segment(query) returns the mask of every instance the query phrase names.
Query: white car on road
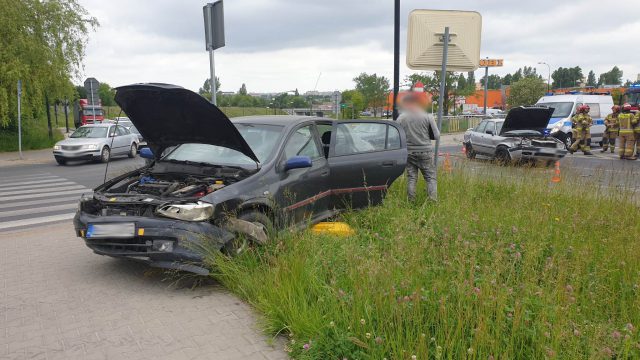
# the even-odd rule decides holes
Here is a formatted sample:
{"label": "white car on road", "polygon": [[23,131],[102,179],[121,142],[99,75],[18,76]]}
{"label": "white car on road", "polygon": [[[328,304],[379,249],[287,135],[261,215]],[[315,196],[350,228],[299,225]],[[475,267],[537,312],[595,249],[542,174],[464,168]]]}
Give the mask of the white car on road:
{"label": "white car on road", "polygon": [[77,129],[66,139],[55,144],[53,148],[53,154],[58,164],[65,165],[67,161],[80,160],[94,160],[103,162],[107,162],[112,156],[122,155],[126,155],[132,158],[136,156],[138,147],[138,136],[132,133],[126,128],[122,126],[108,123],[81,126]]}

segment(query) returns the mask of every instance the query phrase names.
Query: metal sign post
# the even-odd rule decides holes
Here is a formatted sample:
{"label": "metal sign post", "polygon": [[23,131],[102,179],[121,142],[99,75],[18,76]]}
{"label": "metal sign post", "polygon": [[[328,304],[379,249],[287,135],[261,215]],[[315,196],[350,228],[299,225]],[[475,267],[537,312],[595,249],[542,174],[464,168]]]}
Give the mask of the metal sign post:
{"label": "metal sign post", "polygon": [[[442,129],[443,109],[444,98],[446,89],[447,64],[449,41],[449,27],[447,26],[444,31],[443,42],[442,60],[441,73],[441,79],[439,92],[438,105],[438,129]],[[434,159],[436,176],[437,174],[438,156],[440,140],[439,137],[436,141]]]}
{"label": "metal sign post", "polygon": [[479,61],[480,67],[485,67],[484,88],[484,109],[483,114],[486,115],[487,113],[488,89],[488,75],[489,67],[499,67],[503,66],[503,59],[491,59],[487,58]]}
{"label": "metal sign post", "polygon": [[19,154],[19,158],[21,159],[23,158],[22,154],[22,150],[21,137],[22,137],[21,130],[21,100],[22,88],[22,84],[21,80],[18,80],[17,85],[17,95],[18,117],[18,138]]}
{"label": "metal sign post", "polygon": [[212,104],[217,105],[217,100],[216,98],[217,90],[215,74],[214,55],[213,51],[225,45],[224,28],[223,0],[219,0],[213,3],[209,3],[203,7],[204,22],[205,28],[205,35],[206,49],[209,53],[210,67],[210,77],[211,99]]}
{"label": "metal sign post", "polygon": [[64,107],[65,121],[66,133],[69,133],[69,129],[68,114],[68,108],[69,102],[66,98],[64,101]]}

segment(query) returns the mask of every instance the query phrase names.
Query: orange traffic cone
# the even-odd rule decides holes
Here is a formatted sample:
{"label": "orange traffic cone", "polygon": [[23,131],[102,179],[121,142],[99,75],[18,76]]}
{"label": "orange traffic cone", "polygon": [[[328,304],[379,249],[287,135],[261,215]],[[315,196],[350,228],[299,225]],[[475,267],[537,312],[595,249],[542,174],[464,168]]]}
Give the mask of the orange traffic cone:
{"label": "orange traffic cone", "polygon": [[444,171],[447,173],[451,173],[452,171],[452,167],[451,165],[450,154],[448,153],[445,154],[445,159],[443,165]]}
{"label": "orange traffic cone", "polygon": [[555,162],[555,167],[554,174],[550,182],[557,183],[561,182],[561,177],[560,162],[558,161]]}

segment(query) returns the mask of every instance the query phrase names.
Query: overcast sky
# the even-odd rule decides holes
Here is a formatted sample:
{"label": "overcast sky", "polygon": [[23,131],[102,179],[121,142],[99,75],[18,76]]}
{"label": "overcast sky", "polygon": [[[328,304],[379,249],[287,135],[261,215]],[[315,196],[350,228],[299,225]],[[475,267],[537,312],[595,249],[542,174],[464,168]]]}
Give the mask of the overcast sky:
{"label": "overcast sky", "polygon": [[[353,88],[352,78],[361,72],[382,74],[392,79],[393,57],[393,0],[225,0],[226,46],[216,51],[216,74],[221,80],[223,91],[237,91],[243,82],[250,92],[285,91],[297,88],[302,92],[313,89],[320,73],[318,91]],[[580,65],[586,75],[591,68],[598,74],[618,65],[624,72],[624,78],[635,80],[640,70],[640,15],[639,0],[618,0],[612,3],[600,0],[577,0],[573,1],[539,0],[535,1],[489,0],[479,1],[449,0],[442,9],[474,10],[481,13],[483,20],[481,56],[503,58],[505,66],[494,71],[502,75],[523,66],[534,66],[546,77],[547,67],[536,62],[547,61],[553,68]],[[205,1],[182,0],[80,0],[81,4],[102,24],[90,37],[85,62],[84,74],[115,86],[139,82],[166,82],[197,90],[209,75],[208,55],[205,49],[202,10]],[[406,27],[410,10],[435,6],[433,1],[402,0],[401,78],[413,72],[405,66]],[[478,69],[476,79],[483,75]]]}

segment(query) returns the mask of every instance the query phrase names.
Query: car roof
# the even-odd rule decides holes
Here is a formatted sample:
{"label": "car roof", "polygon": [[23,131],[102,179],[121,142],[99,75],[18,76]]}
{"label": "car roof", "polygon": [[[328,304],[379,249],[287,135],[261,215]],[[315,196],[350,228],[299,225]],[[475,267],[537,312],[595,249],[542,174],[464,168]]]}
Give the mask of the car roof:
{"label": "car roof", "polygon": [[543,96],[538,102],[552,102],[569,101],[592,100],[590,101],[597,100],[611,100],[613,96],[609,95],[603,95],[581,94],[560,94],[562,95]]}
{"label": "car roof", "polygon": [[260,124],[271,125],[286,126],[293,125],[304,122],[312,120],[320,120],[331,121],[334,119],[308,116],[284,115],[278,115],[264,116],[256,115],[258,116],[253,116],[235,117],[230,119],[233,123],[242,124]]}
{"label": "car roof", "polygon": [[88,124],[80,126],[82,127],[108,127],[116,124],[110,123],[100,123],[98,124]]}

